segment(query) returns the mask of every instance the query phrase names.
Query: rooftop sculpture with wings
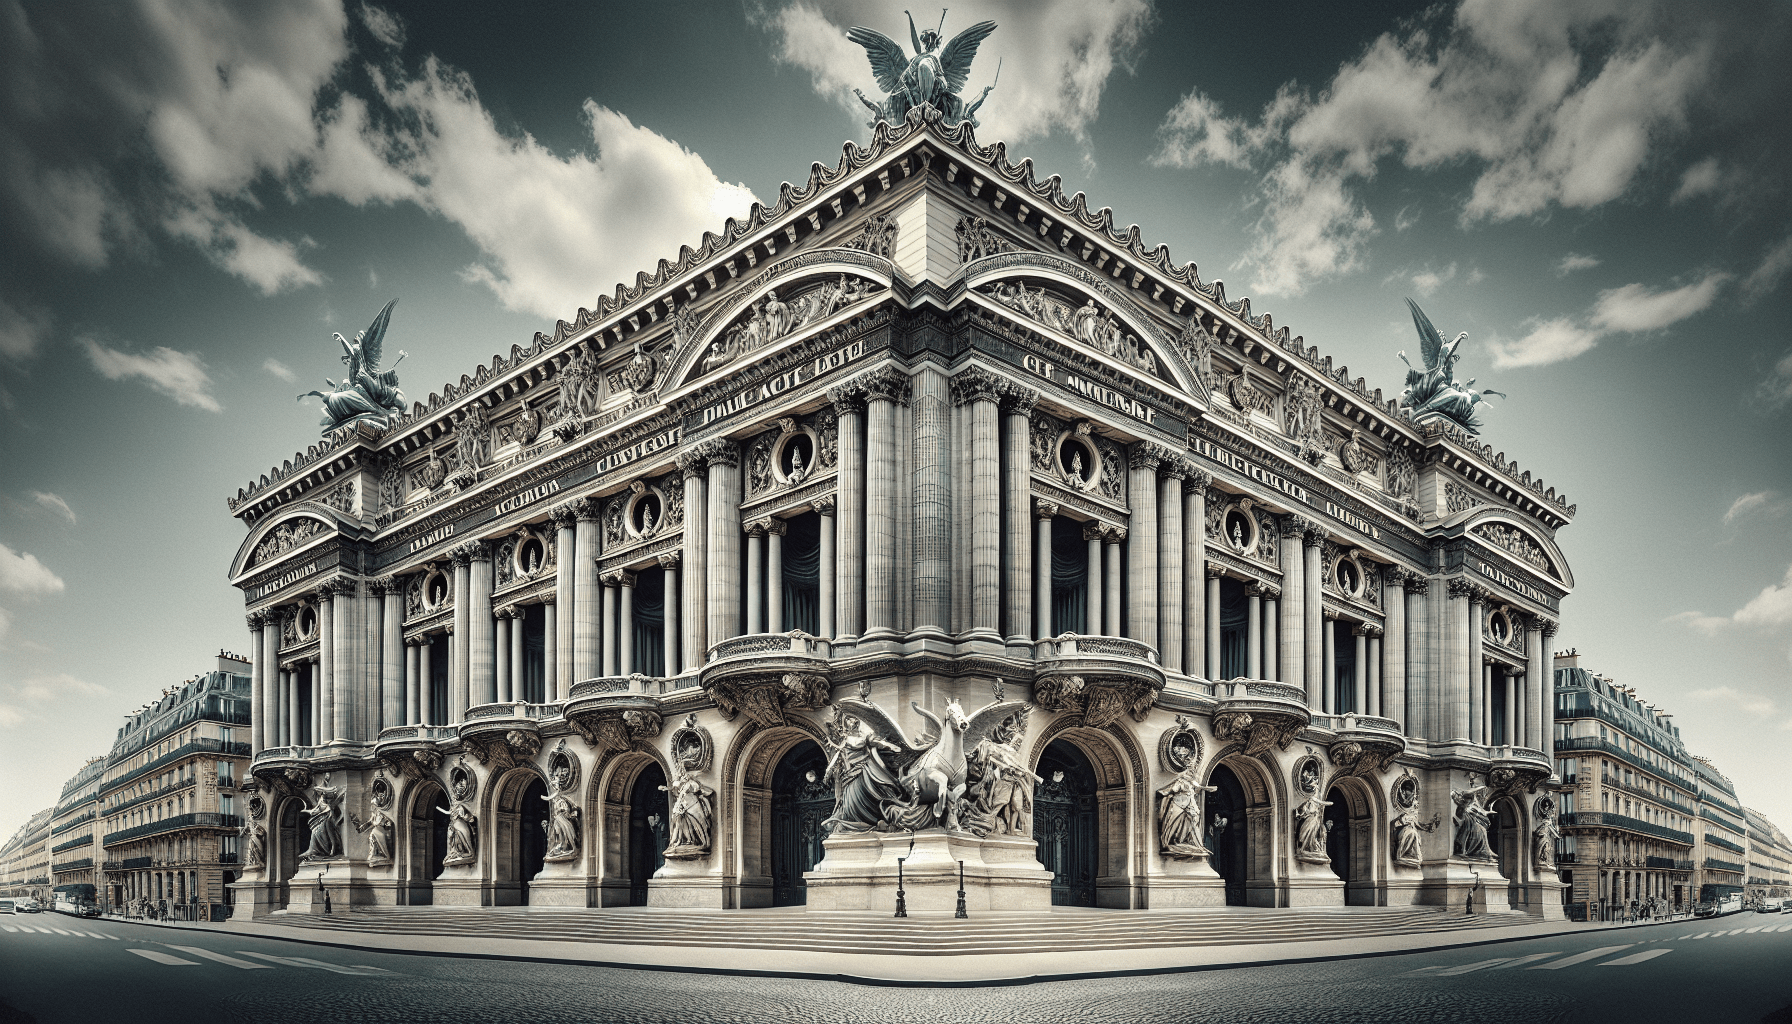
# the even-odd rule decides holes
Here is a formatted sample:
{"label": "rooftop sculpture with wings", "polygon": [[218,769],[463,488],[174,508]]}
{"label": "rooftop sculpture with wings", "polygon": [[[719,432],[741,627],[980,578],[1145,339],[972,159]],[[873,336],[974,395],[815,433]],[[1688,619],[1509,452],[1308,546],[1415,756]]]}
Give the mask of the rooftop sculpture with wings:
{"label": "rooftop sculpture with wings", "polygon": [[[980,43],[997,27],[994,21],[982,21],[968,28],[941,47],[942,36],[938,30],[916,31],[912,16],[908,16],[914,53],[911,58],[896,41],[873,29],[853,26],[847,33],[849,40],[865,48],[880,89],[887,95],[882,102],[874,102],[857,89],[853,91],[873,115],[868,124],[873,128],[879,120],[896,124],[904,120],[911,109],[926,104],[938,109],[948,125],[968,120],[976,127],[975,114],[995,85],[987,86],[976,101],[967,105],[958,94],[964,87]],[[941,29],[945,18],[942,10]]]}
{"label": "rooftop sculpture with wings", "polygon": [[1424,369],[1415,368],[1402,350],[1398,355],[1409,368],[1400,402],[1413,413],[1415,420],[1436,417],[1446,419],[1472,434],[1478,434],[1481,424],[1475,414],[1475,405],[1484,403],[1487,395],[1507,396],[1491,389],[1473,390],[1474,378],[1459,382],[1454,379],[1453,372],[1458,346],[1469,337],[1465,331],[1446,344],[1423,310],[1408,298],[1407,303],[1420,338]]}
{"label": "rooftop sculpture with wings", "polygon": [[349,368],[341,383],[324,378],[328,391],[311,391],[297,397],[319,397],[324,403],[325,415],[320,422],[326,435],[339,428],[364,421],[382,428],[404,414],[404,396],[398,388],[396,365],[407,355],[402,350],[392,368],[382,371],[378,369],[382,356],[384,338],[396,300],[391,300],[378,314],[367,329],[357,333],[352,342],[339,333],[332,335],[344,350],[340,360]]}

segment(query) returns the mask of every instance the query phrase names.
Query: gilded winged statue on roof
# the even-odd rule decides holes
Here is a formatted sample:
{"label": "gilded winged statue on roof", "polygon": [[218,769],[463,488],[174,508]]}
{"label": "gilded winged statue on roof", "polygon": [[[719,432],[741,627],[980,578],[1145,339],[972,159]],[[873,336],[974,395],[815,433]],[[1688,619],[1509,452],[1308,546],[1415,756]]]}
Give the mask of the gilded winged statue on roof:
{"label": "gilded winged statue on roof", "polygon": [[320,422],[326,435],[339,428],[364,421],[382,428],[403,414],[404,397],[398,386],[396,366],[406,355],[402,350],[391,369],[378,370],[383,355],[383,340],[397,299],[386,304],[366,330],[357,333],[351,342],[338,332],[332,336],[343,348],[342,362],[349,368],[341,383],[324,378],[328,391],[311,391],[297,397],[319,397],[324,403],[325,415]]}
{"label": "gilded winged statue on roof", "polygon": [[964,87],[980,43],[998,26],[992,21],[977,22],[941,46],[943,38],[939,30],[916,30],[912,15],[908,16],[914,56],[907,54],[898,42],[871,28],[853,27],[847,33],[849,40],[865,48],[880,89],[887,95],[881,103],[871,100],[858,90],[853,91],[872,114],[869,127],[881,120],[896,124],[904,120],[911,109],[926,104],[938,109],[948,125],[968,120],[976,127],[975,114],[995,85],[987,86],[977,100],[967,105],[958,94]]}
{"label": "gilded winged statue on roof", "polygon": [[1453,372],[1459,345],[1469,337],[1465,331],[1447,344],[1423,311],[1412,300],[1406,299],[1420,340],[1424,369],[1415,368],[1402,350],[1398,355],[1409,368],[1400,402],[1413,413],[1415,420],[1431,417],[1441,417],[1476,435],[1482,425],[1475,415],[1475,405],[1483,404],[1487,395],[1506,397],[1503,393],[1491,389],[1473,390],[1474,378],[1459,382],[1454,379]]}

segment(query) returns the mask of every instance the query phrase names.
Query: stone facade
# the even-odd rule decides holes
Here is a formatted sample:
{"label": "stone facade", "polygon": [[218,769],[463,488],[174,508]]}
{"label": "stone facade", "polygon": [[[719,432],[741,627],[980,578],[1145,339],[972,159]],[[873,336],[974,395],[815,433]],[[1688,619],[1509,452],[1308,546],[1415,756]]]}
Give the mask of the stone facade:
{"label": "stone facade", "polygon": [[972,137],[916,112],[749,218],[431,397],[386,429],[343,428],[241,491],[229,504],[249,531],[229,570],[245,597],[253,646],[254,766],[266,858],[245,864],[238,914],[336,903],[890,907],[899,871],[914,909],[950,909],[962,860],[970,907],[1489,904],[1561,913],[1555,867],[1526,854],[1551,777],[1548,642],[1574,579],[1553,537],[1576,512],[1556,491],[1452,426],[1422,421],[1196,273]]}

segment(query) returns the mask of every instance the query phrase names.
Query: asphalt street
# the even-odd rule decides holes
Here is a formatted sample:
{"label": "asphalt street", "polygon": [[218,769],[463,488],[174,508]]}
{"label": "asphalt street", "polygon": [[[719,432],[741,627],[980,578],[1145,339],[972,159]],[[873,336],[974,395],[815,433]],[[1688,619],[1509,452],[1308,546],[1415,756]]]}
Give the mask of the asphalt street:
{"label": "asphalt street", "polygon": [[[49,914],[0,918],[0,1024],[80,1022],[255,1022],[353,1024],[360,1022],[778,1022],[1035,1022],[1184,1021],[1265,1024],[1272,1022],[1504,1022],[1731,1022],[1792,1024],[1792,916],[1747,913],[1712,921],[1674,923],[1410,954],[1132,977],[1095,977],[978,988],[881,987],[814,979],[698,974],[460,957],[386,953],[103,920],[77,920]],[[778,971],[777,962],[743,951],[741,969]],[[1106,955],[1090,962],[1090,971],[1125,970],[1124,956]]]}

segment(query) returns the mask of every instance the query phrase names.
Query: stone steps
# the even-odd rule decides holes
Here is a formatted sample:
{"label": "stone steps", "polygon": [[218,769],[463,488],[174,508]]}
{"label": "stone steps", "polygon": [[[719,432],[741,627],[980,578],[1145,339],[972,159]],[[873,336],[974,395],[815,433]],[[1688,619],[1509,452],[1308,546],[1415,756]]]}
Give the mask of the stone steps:
{"label": "stone steps", "polygon": [[1108,911],[1066,908],[1041,913],[985,912],[963,921],[935,911],[900,920],[877,912],[806,912],[799,908],[744,911],[693,911],[646,908],[577,909],[384,907],[358,908],[331,916],[278,912],[263,919],[265,923],[321,930],[418,936],[563,941],[671,947],[738,947],[777,950],[906,955],[951,955],[1068,952],[1307,941],[1464,930],[1508,926],[1530,920],[1522,914],[1499,912],[1468,916],[1432,908],[1230,909],[1172,911]]}

